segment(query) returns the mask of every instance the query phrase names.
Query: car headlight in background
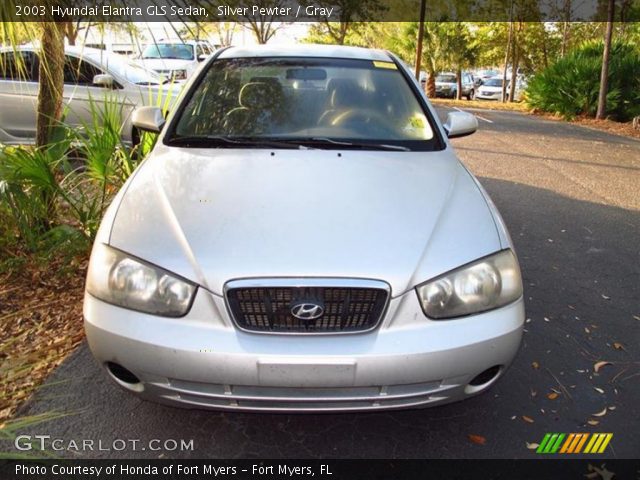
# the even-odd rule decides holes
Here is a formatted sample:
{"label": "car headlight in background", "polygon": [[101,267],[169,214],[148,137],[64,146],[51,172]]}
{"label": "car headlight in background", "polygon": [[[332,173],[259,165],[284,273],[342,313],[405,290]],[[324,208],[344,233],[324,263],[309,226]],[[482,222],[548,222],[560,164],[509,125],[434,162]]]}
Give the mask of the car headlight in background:
{"label": "car headlight in background", "polygon": [[523,293],[520,269],[514,253],[510,250],[505,250],[483,258],[415,287],[425,316],[435,319],[443,319],[463,316],[498,308],[517,300]]}
{"label": "car headlight in background", "polygon": [[181,70],[173,70],[172,73],[172,78],[175,80],[183,80],[187,78],[187,70],[183,69],[179,69]]}
{"label": "car headlight in background", "polygon": [[91,255],[87,278],[87,291],[97,298],[109,303],[126,308],[152,314],[171,317],[179,317],[185,315],[190,308],[197,287],[192,283],[178,277],[158,267],[145,263],[118,250],[102,244],[96,244]]}

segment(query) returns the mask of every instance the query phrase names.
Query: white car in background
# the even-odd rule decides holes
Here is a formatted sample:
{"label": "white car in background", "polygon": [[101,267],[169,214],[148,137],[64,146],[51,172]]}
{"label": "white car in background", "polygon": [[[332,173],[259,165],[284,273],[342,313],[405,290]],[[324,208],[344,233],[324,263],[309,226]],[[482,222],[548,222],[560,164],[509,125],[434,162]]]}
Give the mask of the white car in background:
{"label": "white car in background", "polygon": [[[77,47],[68,47],[65,52],[63,100],[67,111],[65,120],[67,124],[79,127],[92,121],[92,105],[99,108],[106,101],[115,101],[121,105],[121,136],[125,143],[136,143],[139,133],[131,122],[131,112],[138,106],[156,106],[169,109],[179,92],[180,86],[173,84],[121,55],[97,49]],[[0,49],[0,144],[34,144],[36,133],[36,110],[39,85],[39,53],[37,47],[26,46]]]}
{"label": "white car in background", "polygon": [[144,67],[154,71],[168,79],[177,80],[186,80],[197,68],[200,62],[207,58],[214,50],[207,42],[201,41],[178,41],[160,41],[146,46],[140,56],[140,62]]}
{"label": "white car in background", "polygon": [[[502,100],[502,91],[503,81],[502,77],[493,77],[484,81],[484,82],[478,89],[476,95],[476,99],[489,100]],[[507,90],[508,88],[508,82],[507,80]]]}

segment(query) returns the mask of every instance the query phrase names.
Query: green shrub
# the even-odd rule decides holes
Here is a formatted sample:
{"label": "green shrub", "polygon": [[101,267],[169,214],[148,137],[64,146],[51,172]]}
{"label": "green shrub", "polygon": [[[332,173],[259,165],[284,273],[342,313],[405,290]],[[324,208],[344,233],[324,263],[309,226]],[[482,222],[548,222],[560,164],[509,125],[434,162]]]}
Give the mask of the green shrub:
{"label": "green shrub", "polygon": [[35,254],[40,257],[71,256],[87,252],[96,234],[102,217],[112,198],[153,145],[156,135],[143,134],[138,145],[132,148],[122,143],[120,129],[122,124],[121,105],[113,101],[100,104],[90,102],[91,120],[77,129],[61,123],[55,128],[51,143],[43,147],[24,147],[0,146],[0,249],[8,256],[15,254],[10,262],[0,262],[0,272],[19,264],[21,256]]}
{"label": "green shrub", "polygon": [[[538,74],[530,81],[526,93],[527,102],[530,107],[545,111],[559,114],[565,118],[570,119],[578,115],[595,116],[597,109],[603,49],[603,42],[589,42],[560,59]],[[613,43],[611,51],[609,74],[609,90],[607,96],[607,114],[610,118],[620,121],[626,121],[640,114],[640,54],[633,46],[622,43]]]}

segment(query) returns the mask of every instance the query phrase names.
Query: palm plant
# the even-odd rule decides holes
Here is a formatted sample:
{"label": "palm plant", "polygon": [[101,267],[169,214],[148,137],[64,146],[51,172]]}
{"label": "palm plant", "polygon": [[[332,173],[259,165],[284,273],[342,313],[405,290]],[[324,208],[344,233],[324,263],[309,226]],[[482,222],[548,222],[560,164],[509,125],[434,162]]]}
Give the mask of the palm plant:
{"label": "palm plant", "polygon": [[[602,63],[603,42],[592,41],[573,51],[535,76],[531,81],[527,89],[527,101],[530,106],[539,110],[557,113],[565,118],[570,119],[578,115],[595,116],[598,104],[599,79]],[[612,46],[609,74],[609,90],[607,96],[607,114],[617,120],[625,121],[640,114],[640,54],[629,44],[617,43]]]}

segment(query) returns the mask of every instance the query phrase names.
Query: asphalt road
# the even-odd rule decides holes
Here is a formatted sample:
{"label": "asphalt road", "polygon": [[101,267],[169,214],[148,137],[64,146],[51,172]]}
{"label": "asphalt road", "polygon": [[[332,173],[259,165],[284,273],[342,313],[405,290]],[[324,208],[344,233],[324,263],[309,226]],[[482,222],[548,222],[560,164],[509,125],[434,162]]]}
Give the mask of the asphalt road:
{"label": "asphalt road", "polygon": [[[58,452],[58,456],[87,457],[349,458],[523,458],[535,456],[525,443],[539,442],[546,432],[613,432],[608,456],[640,459],[640,142],[596,131],[510,112],[476,111],[481,117],[478,134],[453,141],[460,156],[481,180],[506,220],[518,251],[524,276],[527,322],[522,347],[511,369],[488,393],[460,403],[424,410],[366,414],[310,415],[235,414],[174,409],[141,401],[115,387],[95,364],[85,345],[56,370],[22,413],[28,415],[54,411],[68,415],[17,432],[49,435],[67,441],[89,439],[103,442],[102,448],[111,447],[114,439],[139,439],[143,447],[149,439],[194,441],[194,451],[145,450]],[[612,362],[595,374],[594,366],[599,360]],[[471,441],[469,434],[484,437],[484,445]],[[1,450],[12,451],[12,446],[3,444]]]}

